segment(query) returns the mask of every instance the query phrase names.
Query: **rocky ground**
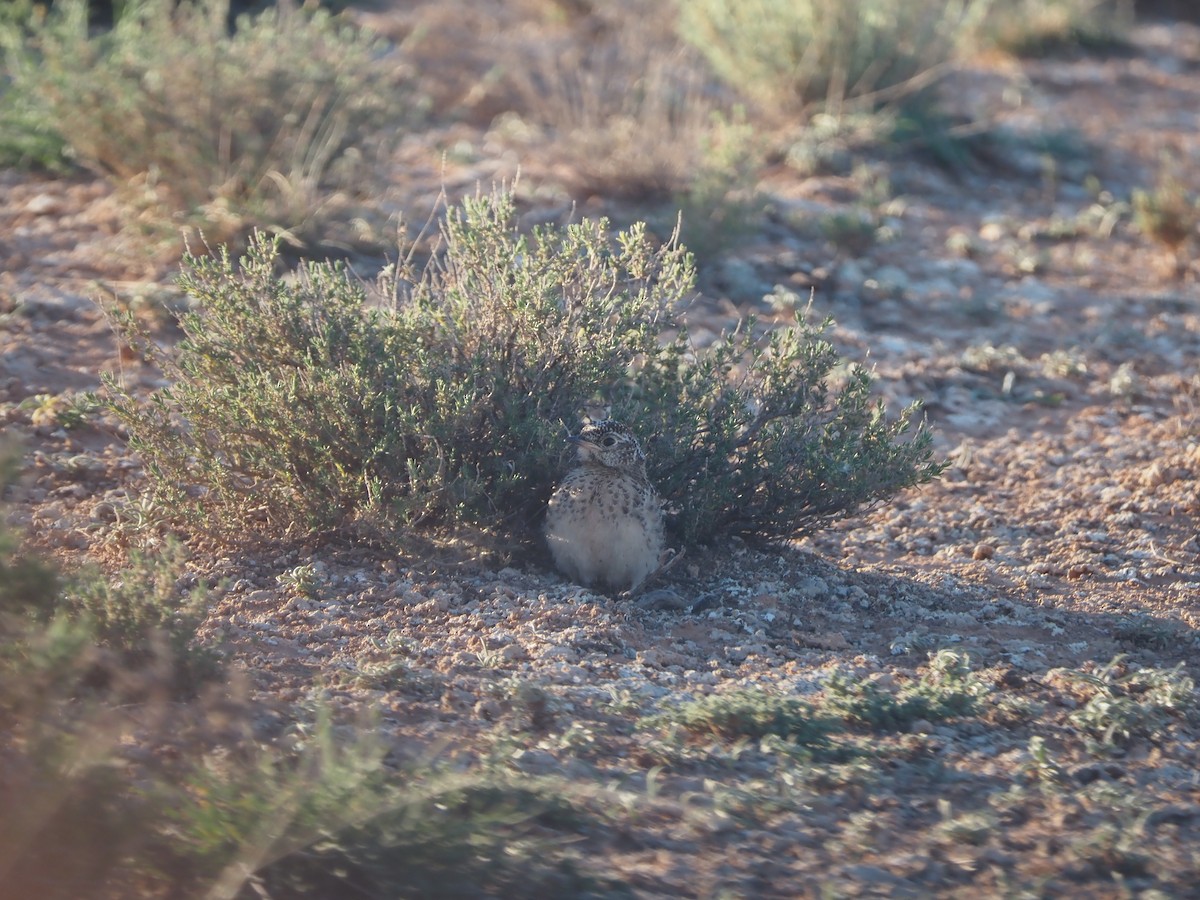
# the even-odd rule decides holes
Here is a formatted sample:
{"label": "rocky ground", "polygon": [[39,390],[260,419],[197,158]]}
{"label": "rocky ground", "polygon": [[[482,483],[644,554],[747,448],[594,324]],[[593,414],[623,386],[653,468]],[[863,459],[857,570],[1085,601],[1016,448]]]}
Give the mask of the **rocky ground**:
{"label": "rocky ground", "polygon": [[[677,605],[620,602],[566,583],[536,559],[497,563],[483,555],[286,547],[257,553],[195,548],[195,577],[219,584],[204,631],[250,672],[259,734],[275,735],[318,693],[355,722],[371,709],[398,762],[436,752],[465,766],[487,764],[553,780],[630,807],[573,836],[585,866],[647,897],[792,896],[1200,897],[1200,809],[1195,704],[1183,671],[1169,703],[1141,670],[1194,664],[1199,645],[1200,301],[1193,235],[1178,256],[1134,227],[1127,202],[1134,188],[1152,188],[1164,151],[1182,159],[1192,194],[1200,188],[1200,28],[1180,22],[1142,23],[1128,53],[1023,61],[987,59],[955,76],[951,104],[1011,136],[951,170],[919,151],[867,158],[866,169],[809,175],[781,163],[764,170],[758,185],[768,212],[735,251],[701,261],[705,295],[691,311],[692,330],[717,329],[745,312],[784,319],[792,313],[760,299],[781,283],[838,320],[834,338],[850,357],[870,362],[890,403],[922,398],[941,453],[953,463],[942,479],[789,548],[767,553],[735,543],[692,555],[671,574]],[[96,389],[103,371],[152,387],[157,374],[121,356],[95,300],[112,294],[152,304],[170,275],[120,228],[117,203],[101,180],[0,173],[0,422],[26,439],[28,477],[11,502],[36,543],[66,560],[114,560],[138,524],[138,464],[103,418],[64,428],[71,393]],[[820,752],[671,727],[653,719],[695,700],[760,686],[782,696],[814,697],[836,672],[895,697],[930,675],[930,654],[944,648],[969,656],[978,703],[969,715],[849,724]],[[463,120],[400,143],[392,188],[396,205],[425,202],[444,185],[451,196],[520,170],[530,215],[562,215],[556,162],[507,146],[484,124]],[[839,213],[870,217],[877,235],[853,247],[812,225]],[[583,199],[583,208],[631,217],[629,200]],[[1051,134],[1063,144],[1053,153],[1033,139]]]}

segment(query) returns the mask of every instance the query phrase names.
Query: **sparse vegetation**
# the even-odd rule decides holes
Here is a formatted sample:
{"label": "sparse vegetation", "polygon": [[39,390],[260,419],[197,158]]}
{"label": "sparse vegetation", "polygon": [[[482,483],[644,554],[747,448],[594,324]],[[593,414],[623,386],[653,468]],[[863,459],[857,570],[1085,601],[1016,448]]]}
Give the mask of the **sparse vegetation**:
{"label": "sparse vegetation", "polygon": [[232,34],[227,28],[228,0],[131,0],[117,5],[113,29],[97,33],[89,28],[87,0],[58,0],[49,11],[37,8],[23,24],[0,24],[0,37],[10,86],[0,98],[0,114],[9,121],[6,156],[19,163],[21,155],[40,165],[53,164],[55,142],[65,143],[74,162],[111,178],[128,200],[131,223],[164,233],[185,225],[199,227],[214,242],[239,241],[254,227],[266,228],[298,244],[312,238],[316,228],[361,199],[352,196],[378,140],[416,106],[396,75],[396,64],[380,57],[378,43],[319,9],[275,6],[255,17],[242,17]]}
{"label": "sparse vegetation", "polygon": [[875,682],[852,679],[836,673],[826,685],[822,708],[851,724],[860,725],[879,730],[908,730],[916,722],[923,720],[930,723],[959,716],[971,715],[977,710],[979,699],[988,691],[988,685],[971,671],[969,658],[944,649],[931,657],[927,674],[895,690],[885,690]]}
{"label": "sparse vegetation", "polygon": [[1041,56],[1067,49],[1111,49],[1126,44],[1134,16],[1134,4],[1129,0],[987,0],[979,5],[985,10],[968,39],[976,45],[995,47],[1018,56]]}
{"label": "sparse vegetation", "polygon": [[966,21],[965,4],[936,0],[863,0],[836,4],[811,0],[755,0],[749,3],[726,0],[700,0],[680,5],[680,33],[705,55],[718,73],[766,111],[796,111],[815,104],[837,111],[848,101],[876,102],[891,99],[930,85],[949,63]]}
{"label": "sparse vegetation", "polygon": [[770,735],[810,746],[823,747],[828,743],[828,734],[834,723],[819,714],[813,704],[799,698],[779,696],[759,689],[746,689],[691,702],[649,720],[646,727],[676,723],[689,732],[714,735],[728,740],[747,739],[756,740]]}
{"label": "sparse vegetation", "polygon": [[708,129],[700,139],[700,159],[689,170],[689,177],[675,193],[673,198],[681,216],[680,227],[681,238],[697,260],[711,261],[736,249],[761,219],[764,204],[755,187],[758,169],[762,163],[763,152],[752,127],[742,118],[730,119],[713,113]]}
{"label": "sparse vegetation", "polygon": [[169,668],[155,672],[158,685],[188,695],[216,673],[219,661],[213,650],[196,644],[196,632],[207,611],[208,589],[203,584],[187,589],[182,569],[187,554],[177,542],[170,541],[153,555],[135,550],[119,578],[111,581],[95,572],[79,579],[65,591],[58,610],[86,621],[98,644],[115,652],[114,664],[123,669],[139,670],[161,660],[169,661]]}
{"label": "sparse vegetation", "polygon": [[722,108],[707,89],[695,60],[685,50],[664,48],[659,35],[652,32],[615,42],[565,39],[512,64],[508,77],[513,83],[523,123],[535,126],[539,140],[546,141],[570,161],[577,178],[572,186],[584,193],[658,200],[688,189],[702,164],[713,135],[721,130]]}
{"label": "sparse vegetation", "polygon": [[631,11],[619,5],[591,7],[585,17],[595,20],[590,28],[534,53],[519,44],[513,52],[523,54],[507,68],[518,99],[519,111],[501,117],[493,130],[506,140],[526,147],[535,142],[568,162],[572,195],[618,197],[634,201],[670,231],[681,213],[683,239],[701,264],[737,246],[760,216],[763,207],[754,187],[766,155],[767,143],[748,121],[743,109],[714,87],[696,52],[661,32],[669,29],[667,10],[635,1],[636,14],[645,20],[635,34],[619,24]]}
{"label": "sparse vegetation", "polygon": [[[346,186],[339,163],[318,180],[316,224],[368,192],[424,215],[439,189],[452,200],[377,281],[384,256],[357,246],[342,266],[294,261],[336,249],[344,234],[260,214],[276,191],[226,215],[209,194],[187,209],[154,177],[33,172],[0,171],[0,444],[16,432],[27,454],[0,523],[0,895],[70,900],[702,896],[1190,898],[1200,883],[1197,492],[1200,379],[1189,370],[1200,319],[1192,292],[1196,185],[1181,153],[1199,79],[1191,20],[1131,28],[1128,54],[1094,55],[1074,31],[1021,52],[1067,51],[1035,62],[1000,55],[975,23],[1006,10],[1032,30],[1043,13],[1067,7],[1110,25],[1098,0],[944,0],[965,31],[954,77],[911,95],[926,75],[844,100],[838,71],[822,95],[763,110],[677,45],[677,4],[648,0],[464,0],[375,3],[264,0],[265,29],[320,23],[327,37],[294,72],[305,81],[344,37],[372,46],[374,66],[409,60],[432,113],[394,142],[392,163]],[[535,537],[547,492],[571,459],[563,437],[594,399],[636,429],[668,507],[679,564],[636,597],[605,597],[561,579],[509,537]],[[0,160],[23,166],[77,165],[31,90],[55,68],[0,82]],[[167,227],[210,221],[176,288],[126,258]],[[64,0],[0,0],[16,61],[36,58]],[[954,468],[924,490],[893,497],[897,487],[938,474],[925,426],[883,413],[923,396]],[[142,119],[134,112],[112,124],[112,146],[143,147]],[[155,49],[126,66],[145,94],[161,86],[144,62],[185,56]],[[110,16],[100,12],[79,48],[115,48]],[[256,33],[250,24],[197,43],[196,58]],[[881,37],[879,76],[906,39],[899,28]],[[177,29],[215,6],[183,0]],[[345,30],[367,21],[398,48]],[[521,169],[511,196],[486,190]],[[705,294],[690,303],[693,264]]]}
{"label": "sparse vegetation", "polygon": [[[9,894],[52,898],[253,896],[252,882],[279,898],[353,889],[357,896],[477,896],[480,890],[504,893],[520,889],[550,894],[621,889],[617,880],[592,878],[560,836],[582,828],[590,814],[568,797],[569,786],[512,777],[409,769],[399,776],[382,762],[386,749],[366,722],[349,741],[323,705],[298,717],[289,740],[263,745],[253,740],[250,713],[228,683],[209,700],[194,696],[200,681],[217,684],[222,674],[214,656],[192,643],[203,590],[173,601],[178,549],[157,560],[145,557],[110,581],[94,571],[60,582],[47,565],[17,552],[15,537],[0,521],[0,805],[0,876]],[[163,690],[182,685],[186,675],[192,689],[168,701]],[[230,731],[243,734],[231,748],[220,743]],[[5,484],[14,467],[5,456]]]}
{"label": "sparse vegetation", "polygon": [[[146,807],[120,754],[121,743],[138,728],[133,708],[151,708],[165,733],[180,722],[160,694],[183,674],[209,679],[215,672],[191,667],[200,652],[188,647],[175,656],[169,636],[190,637],[186,621],[161,629],[164,596],[141,598],[142,577],[127,572],[122,586],[108,587],[95,572],[59,580],[48,565],[18,551],[16,536],[0,522],[0,771],[0,802],[7,812],[0,821],[0,878],[10,893],[58,898],[91,896],[153,840]],[[111,603],[91,605],[78,597],[102,597]],[[6,477],[14,471],[12,458],[5,458]]]}
{"label": "sparse vegetation", "polygon": [[1156,738],[1172,723],[1196,712],[1198,701],[1194,681],[1183,672],[1182,666],[1169,670],[1133,668],[1118,657],[1094,672],[1074,670],[1054,673],[1083,696],[1085,703],[1071,715],[1069,720],[1105,746],[1124,744],[1136,738]]}
{"label": "sparse vegetation", "polygon": [[1200,196],[1189,190],[1182,177],[1183,165],[1181,161],[1167,158],[1162,161],[1153,187],[1146,189],[1134,189],[1131,198],[1134,225],[1147,237],[1163,245],[1169,253],[1175,277],[1182,278],[1191,264],[1195,247],[1200,239]]}
{"label": "sparse vegetation", "polygon": [[759,740],[770,736],[819,751],[829,752],[833,746],[832,738],[839,730],[865,728],[877,731],[906,731],[917,721],[935,722],[976,713],[980,699],[990,688],[970,667],[968,658],[950,651],[941,651],[931,656],[927,672],[910,683],[886,689],[876,682],[835,670],[827,680],[821,692],[809,698],[784,697],[759,689],[746,689],[717,695],[688,703],[649,719],[645,727],[660,727],[674,723],[692,733],[708,733],[729,740]]}
{"label": "sparse vegetation", "polygon": [[[661,343],[691,285],[691,259],[674,243],[654,250],[643,226],[612,236],[603,221],[518,235],[509,195],[479,196],[448,212],[444,230],[445,256],[420,277],[401,269],[384,281],[390,307],[369,307],[365,289],[335,265],[309,264],[294,285],[274,275],[275,249],[260,237],[239,266],[230,259],[188,259],[181,283],[197,305],[178,320],[187,338],[175,348],[145,348],[173,382],[146,404],[111,383],[112,401],[151,473],[163,508],[187,513],[193,526],[230,525],[291,535],[356,523],[383,529],[429,522],[460,523],[518,532],[534,523],[554,486],[563,432],[594,395],[606,393],[620,416],[650,441],[653,476],[665,497],[681,510],[676,531],[688,543],[728,531],[770,539],[799,535],[941,472],[929,451],[930,436],[909,408],[891,422],[870,395],[870,374],[860,368],[835,392],[826,380],[840,358],[815,325],[801,324],[763,334],[748,322],[706,353],[692,350],[685,330]],[[132,319],[124,318],[125,337],[140,342]]]}

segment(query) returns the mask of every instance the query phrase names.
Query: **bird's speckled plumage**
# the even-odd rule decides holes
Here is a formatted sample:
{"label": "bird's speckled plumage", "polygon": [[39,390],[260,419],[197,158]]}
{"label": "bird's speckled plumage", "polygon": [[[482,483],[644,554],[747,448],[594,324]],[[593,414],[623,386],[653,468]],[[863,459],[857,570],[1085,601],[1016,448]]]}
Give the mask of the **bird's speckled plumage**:
{"label": "bird's speckled plumage", "polygon": [[625,425],[608,419],[598,422],[587,422],[578,434],[568,439],[577,447],[577,464],[564,478],[549,502],[545,532],[550,551],[559,570],[581,584],[619,590],[633,589],[658,567],[665,543],[662,502],[646,474],[646,459],[636,438]]}

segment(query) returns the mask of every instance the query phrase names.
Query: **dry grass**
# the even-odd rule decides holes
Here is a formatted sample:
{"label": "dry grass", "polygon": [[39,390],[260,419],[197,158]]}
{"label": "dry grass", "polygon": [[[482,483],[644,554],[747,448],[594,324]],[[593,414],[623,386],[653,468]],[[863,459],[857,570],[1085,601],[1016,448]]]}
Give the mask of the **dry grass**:
{"label": "dry grass", "polygon": [[791,116],[813,105],[838,112],[850,101],[869,104],[895,98],[929,85],[946,71],[967,18],[968,5],[944,0],[855,0],[841,4],[811,0],[700,0],[680,5],[680,33],[705,55],[717,73],[755,104],[764,116]]}
{"label": "dry grass", "polygon": [[688,186],[703,163],[704,141],[712,133],[719,108],[709,94],[695,59],[687,50],[642,36],[630,41],[589,43],[572,39],[540,48],[522,68],[510,70],[524,119],[538,128],[542,138],[552,145],[559,156],[576,162],[573,187],[581,192],[638,199],[661,199]]}
{"label": "dry grass", "polygon": [[44,19],[33,18],[27,32],[13,26],[5,30],[7,70],[14,83],[7,99],[33,105],[45,127],[66,141],[77,163],[106,175],[125,195],[135,227],[168,235],[182,226],[201,227],[212,242],[239,241],[253,227],[267,228],[300,245],[363,198],[355,196],[381,136],[413,108],[400,81],[397,62],[387,59],[379,42],[321,11],[281,5],[253,18],[242,17],[235,32],[227,31],[228,0],[204,0],[179,6],[171,0],[132,0],[122,5],[111,32],[94,32],[89,26],[86,0],[62,0]]}

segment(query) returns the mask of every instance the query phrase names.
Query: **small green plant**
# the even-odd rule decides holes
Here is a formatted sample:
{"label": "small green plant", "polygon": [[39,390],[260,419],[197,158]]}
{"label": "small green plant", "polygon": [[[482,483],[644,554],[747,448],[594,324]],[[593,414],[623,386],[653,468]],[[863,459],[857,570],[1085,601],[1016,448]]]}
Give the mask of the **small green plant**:
{"label": "small green plant", "polygon": [[85,618],[96,641],[116,654],[122,668],[136,670],[160,662],[167,662],[167,685],[178,693],[188,694],[217,673],[218,663],[213,649],[196,643],[196,633],[207,612],[208,588],[203,584],[188,588],[181,583],[181,572],[187,555],[181,544],[171,539],[155,553],[133,550],[120,578],[111,580],[95,572],[86,572],[69,583],[59,605],[60,613]]}
{"label": "small green plant", "polygon": [[822,748],[828,744],[828,735],[836,723],[818,712],[812,704],[800,699],[772,694],[760,689],[743,689],[685,703],[666,713],[644,720],[645,727],[655,727],[667,724],[676,724],[695,734],[711,734],[727,740],[751,739],[756,740],[770,736],[786,739],[809,747]]}
{"label": "small green plant", "polygon": [[680,5],[679,33],[706,56],[716,72],[765,109],[788,111],[819,103],[836,111],[849,99],[893,97],[929,84],[950,59],[965,22],[965,4],[938,0],[854,0],[838,3],[810,0],[698,0]]}
{"label": "small green plant", "polygon": [[[376,137],[401,118],[394,99],[405,93],[380,57],[378,44],[319,9],[280,5],[253,17],[242,17],[231,34],[227,26],[230,0],[131,0],[118,4],[112,30],[96,32],[89,25],[87,0],[58,0],[49,11],[36,13],[22,25],[0,24],[0,36],[10,87],[0,98],[0,114],[28,124],[17,132],[34,148],[50,139],[67,143],[73,161],[111,178],[124,192],[139,220],[173,231],[180,222],[201,226],[213,242],[241,238],[255,224],[300,242],[332,214],[361,177]],[[48,150],[25,149],[34,160],[46,157]]]}
{"label": "small green plant", "polygon": [[943,649],[931,657],[928,669],[921,677],[895,691],[885,690],[872,681],[848,678],[837,673],[827,682],[820,707],[823,712],[837,716],[850,724],[864,725],[874,730],[895,731],[907,730],[918,719],[933,722],[972,714],[977,710],[979,698],[988,690],[987,684],[969,670],[969,657]]}
{"label": "small green plant", "polygon": [[1123,657],[1118,656],[1094,673],[1074,670],[1057,672],[1086,699],[1086,703],[1070,715],[1069,721],[1099,741],[1102,746],[1125,744],[1137,738],[1153,738],[1161,734],[1172,721],[1194,714],[1197,707],[1197,696],[1194,681],[1184,673],[1182,664],[1172,669],[1134,669],[1124,664]]}
{"label": "small green plant", "polygon": [[30,424],[37,426],[45,425],[69,429],[81,428],[102,405],[93,394],[66,392],[58,395],[40,394],[29,397],[19,403],[17,409],[28,414]]}
{"label": "small green plant", "polygon": [[305,564],[290,569],[276,576],[276,583],[301,597],[314,598],[319,595],[321,583],[320,571],[315,564]]}
{"label": "small green plant", "polygon": [[684,328],[662,341],[692,283],[691,257],[674,242],[656,247],[641,224],[613,236],[603,220],[518,234],[511,195],[500,193],[467,200],[446,214],[443,255],[420,275],[400,266],[380,283],[384,304],[369,304],[367,289],[338,265],[308,264],[293,282],[278,278],[273,242],[257,237],[239,265],[228,256],[187,259],[181,283],[195,305],[178,319],[186,338],[174,347],[153,347],[130,317],[119,320],[123,334],[159,364],[173,383],[146,402],[109,381],[111,403],[145,462],[163,511],[203,528],[232,524],[251,532],[297,535],[351,525],[394,532],[397,526],[462,523],[518,535],[537,524],[565,459],[562,437],[591,399],[601,393],[645,441],[653,481],[678,512],[676,532],[687,543],[730,532],[770,540],[800,535],[942,472],[930,451],[931,436],[910,407],[892,421],[871,394],[871,375],[857,367],[836,390],[828,382],[840,356],[822,336],[827,323],[763,331],[746,322],[705,352],[693,349]]}
{"label": "small green plant", "polygon": [[1185,274],[1191,262],[1194,249],[1200,237],[1200,196],[1189,190],[1181,177],[1180,162],[1166,159],[1160,167],[1154,186],[1149,189],[1135,189],[1131,196],[1134,225],[1147,237],[1161,244],[1169,251],[1174,267],[1174,275],[1178,278]]}
{"label": "small green plant", "polygon": [[1024,763],[1022,771],[1028,778],[1039,783],[1050,789],[1064,782],[1066,778],[1063,767],[1047,745],[1044,736],[1034,735],[1029,740],[1027,748],[1028,760]]}

